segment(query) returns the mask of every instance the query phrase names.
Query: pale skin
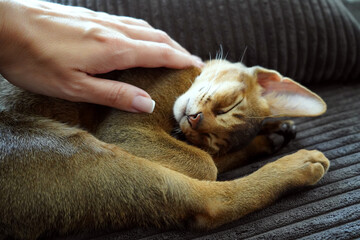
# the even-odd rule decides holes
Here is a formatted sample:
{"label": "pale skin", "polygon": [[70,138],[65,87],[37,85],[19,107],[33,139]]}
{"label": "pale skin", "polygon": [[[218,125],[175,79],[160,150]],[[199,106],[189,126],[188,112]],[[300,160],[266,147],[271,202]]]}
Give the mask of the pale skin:
{"label": "pale skin", "polygon": [[204,63],[197,57],[192,55],[164,32],[153,28],[145,21],[128,17],[121,17],[93,11],[84,8],[67,6],[40,1],[0,0],[0,73],[11,83],[32,92],[71,101],[95,103],[112,107],[131,112],[152,112],[155,104],[151,97],[146,91],[129,84],[107,80],[94,76],[98,74],[135,67],[156,67],[185,68],[191,66],[201,67]]}

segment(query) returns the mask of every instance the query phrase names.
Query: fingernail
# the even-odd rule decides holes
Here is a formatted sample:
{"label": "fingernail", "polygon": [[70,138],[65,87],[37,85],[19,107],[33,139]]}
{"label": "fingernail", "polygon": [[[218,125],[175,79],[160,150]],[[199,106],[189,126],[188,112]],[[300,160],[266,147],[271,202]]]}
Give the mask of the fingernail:
{"label": "fingernail", "polygon": [[155,101],[149,98],[141,96],[137,96],[133,99],[132,106],[132,107],[138,111],[147,113],[151,113],[154,111],[155,105]]}
{"label": "fingernail", "polygon": [[193,55],[194,63],[195,66],[201,68],[205,65],[201,58],[197,56]]}

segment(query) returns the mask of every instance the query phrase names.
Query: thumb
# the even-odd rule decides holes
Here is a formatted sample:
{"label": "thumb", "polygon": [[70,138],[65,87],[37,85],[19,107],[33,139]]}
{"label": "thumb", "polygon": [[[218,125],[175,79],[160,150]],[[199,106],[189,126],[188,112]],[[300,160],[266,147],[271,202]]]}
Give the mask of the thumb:
{"label": "thumb", "polygon": [[82,100],[86,102],[104,105],[126,111],[140,113],[140,112],[151,113],[153,112],[155,105],[155,101],[151,99],[150,95],[142,89],[126,83],[110,80],[104,79],[88,76],[89,79],[83,82],[84,91],[82,93]]}

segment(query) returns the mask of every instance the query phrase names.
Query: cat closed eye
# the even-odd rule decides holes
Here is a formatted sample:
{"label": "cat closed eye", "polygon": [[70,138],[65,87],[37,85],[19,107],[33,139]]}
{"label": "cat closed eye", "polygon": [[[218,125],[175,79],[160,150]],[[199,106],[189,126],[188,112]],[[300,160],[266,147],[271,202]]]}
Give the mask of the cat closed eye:
{"label": "cat closed eye", "polygon": [[220,115],[225,114],[231,111],[235,108],[240,105],[244,98],[241,99],[241,100],[234,105],[228,109],[226,110],[227,109],[223,110],[216,110],[215,113],[216,115]]}
{"label": "cat closed eye", "polygon": [[226,113],[226,112],[222,110],[218,110],[214,113],[217,115],[220,115]]}

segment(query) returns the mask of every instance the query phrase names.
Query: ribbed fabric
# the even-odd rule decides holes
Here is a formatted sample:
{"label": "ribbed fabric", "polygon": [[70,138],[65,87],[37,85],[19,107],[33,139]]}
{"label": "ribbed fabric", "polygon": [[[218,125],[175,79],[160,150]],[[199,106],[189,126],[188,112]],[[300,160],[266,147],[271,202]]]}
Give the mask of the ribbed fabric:
{"label": "ribbed fabric", "polygon": [[278,70],[284,75],[292,78],[301,83],[346,82],[360,79],[360,27],[341,1],[327,0],[208,0],[67,0],[53,0],[59,3],[84,6],[94,10],[103,11],[113,14],[130,16],[144,19],[155,27],[163,30],[194,54],[198,55],[205,59],[214,58],[221,45],[227,58],[232,61],[239,61],[246,47],[247,49],[244,59],[244,63],[249,66],[258,65]]}

